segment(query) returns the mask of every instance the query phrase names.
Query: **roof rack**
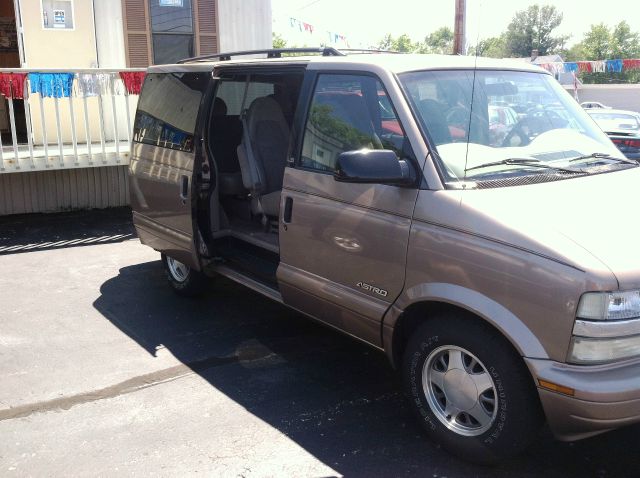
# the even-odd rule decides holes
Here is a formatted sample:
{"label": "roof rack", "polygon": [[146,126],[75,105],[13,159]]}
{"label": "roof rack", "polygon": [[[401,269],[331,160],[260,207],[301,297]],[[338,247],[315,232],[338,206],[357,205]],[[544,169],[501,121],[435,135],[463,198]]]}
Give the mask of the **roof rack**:
{"label": "roof rack", "polygon": [[320,54],[323,56],[345,56],[345,54],[334,48],[330,47],[320,47],[316,48],[287,48],[275,49],[253,50],[219,53],[200,56],[184,59],[177,62],[179,64],[216,59],[220,61],[229,61],[232,56],[240,56],[266,54],[268,58],[281,58],[283,54],[294,54],[299,53]]}
{"label": "roof rack", "polygon": [[401,54],[403,53],[401,52],[390,50],[375,49],[353,48],[340,48],[339,50],[340,52],[355,53],[371,53],[373,54],[378,53]]}

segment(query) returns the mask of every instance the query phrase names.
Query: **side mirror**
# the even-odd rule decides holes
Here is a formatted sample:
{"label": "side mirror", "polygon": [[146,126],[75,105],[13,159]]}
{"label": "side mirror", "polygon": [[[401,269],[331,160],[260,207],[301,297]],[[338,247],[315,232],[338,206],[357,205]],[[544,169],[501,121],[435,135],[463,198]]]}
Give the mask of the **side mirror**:
{"label": "side mirror", "polygon": [[403,160],[399,160],[394,152],[390,150],[374,150],[363,149],[354,151],[343,152],[338,157],[334,177],[335,181],[353,183],[374,183],[407,186],[414,184],[416,179],[412,165]]}

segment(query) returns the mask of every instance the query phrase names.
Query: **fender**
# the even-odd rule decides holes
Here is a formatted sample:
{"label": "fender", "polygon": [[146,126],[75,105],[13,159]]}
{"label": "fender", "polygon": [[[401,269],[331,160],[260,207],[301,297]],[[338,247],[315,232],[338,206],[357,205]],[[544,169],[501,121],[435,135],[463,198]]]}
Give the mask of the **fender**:
{"label": "fender", "polygon": [[468,311],[482,318],[501,332],[513,345],[520,354],[525,357],[543,359],[549,359],[547,352],[534,334],[521,320],[505,307],[486,296],[475,291],[458,285],[446,283],[430,283],[426,284],[418,284],[404,291],[385,315],[383,320],[382,335],[383,344],[386,354],[393,360],[393,337],[398,319],[412,304],[430,302],[447,303]]}

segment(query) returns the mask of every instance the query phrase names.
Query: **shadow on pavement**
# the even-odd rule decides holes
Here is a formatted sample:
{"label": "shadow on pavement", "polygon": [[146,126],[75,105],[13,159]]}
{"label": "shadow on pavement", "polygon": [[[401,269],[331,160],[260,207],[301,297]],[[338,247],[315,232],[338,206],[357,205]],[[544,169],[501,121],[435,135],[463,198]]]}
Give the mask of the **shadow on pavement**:
{"label": "shadow on pavement", "polygon": [[117,208],[50,214],[31,214],[4,216],[0,218],[0,255],[100,244],[121,242],[137,237],[131,221],[131,208]]}
{"label": "shadow on pavement", "polygon": [[640,453],[639,427],[632,427],[573,444],[556,442],[547,434],[539,438],[527,454],[496,468],[484,468],[465,463],[451,456],[426,439],[412,417],[400,390],[399,381],[382,354],[345,336],[317,324],[286,308],[222,278],[216,280],[206,297],[196,301],[175,297],[166,284],[161,264],[158,260],[124,268],[101,286],[101,296],[93,303],[97,310],[151,354],[163,347],[216,388],[265,422],[276,428],[324,463],[345,476],[512,477],[607,477],[638,476],[637,457]]}

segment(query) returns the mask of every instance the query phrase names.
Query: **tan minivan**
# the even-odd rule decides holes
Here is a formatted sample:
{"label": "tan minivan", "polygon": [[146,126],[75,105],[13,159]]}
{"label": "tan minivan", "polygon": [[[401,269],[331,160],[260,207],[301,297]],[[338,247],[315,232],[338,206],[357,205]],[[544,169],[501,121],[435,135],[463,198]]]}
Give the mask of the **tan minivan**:
{"label": "tan minivan", "polygon": [[135,120],[130,170],[133,217],[141,242],[161,252],[171,286],[180,294],[197,294],[215,274],[227,277],[385,352],[402,374],[406,392],[417,419],[433,438],[466,459],[488,462],[519,452],[533,439],[545,420],[558,439],[575,440],[640,421],[640,252],[633,239],[637,230],[633,213],[639,201],[640,167],[624,157],[552,75],[525,62],[449,56],[346,53],[331,49],[305,49],[256,52],[226,53],[148,69]]}

